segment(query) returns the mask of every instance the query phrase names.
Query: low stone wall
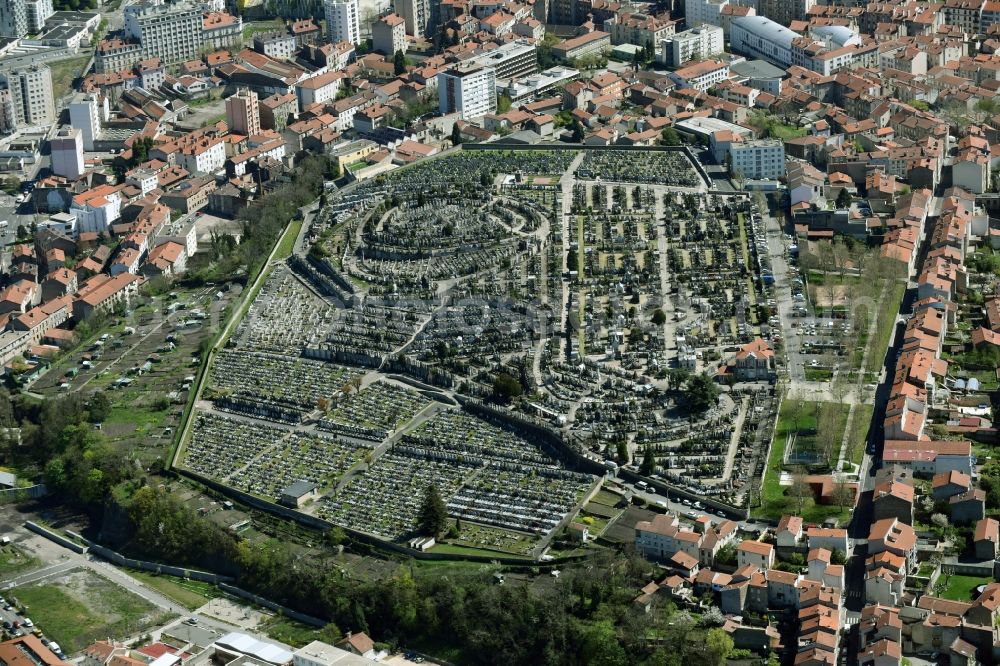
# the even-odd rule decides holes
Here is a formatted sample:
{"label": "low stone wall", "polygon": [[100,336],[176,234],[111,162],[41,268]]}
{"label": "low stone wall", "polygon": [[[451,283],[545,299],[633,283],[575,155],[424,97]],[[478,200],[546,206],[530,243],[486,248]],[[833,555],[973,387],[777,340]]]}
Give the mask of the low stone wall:
{"label": "low stone wall", "polygon": [[38,524],[32,521],[25,521],[24,525],[28,530],[40,535],[60,545],[77,553],[82,554],[88,552],[88,548],[56,532]]}

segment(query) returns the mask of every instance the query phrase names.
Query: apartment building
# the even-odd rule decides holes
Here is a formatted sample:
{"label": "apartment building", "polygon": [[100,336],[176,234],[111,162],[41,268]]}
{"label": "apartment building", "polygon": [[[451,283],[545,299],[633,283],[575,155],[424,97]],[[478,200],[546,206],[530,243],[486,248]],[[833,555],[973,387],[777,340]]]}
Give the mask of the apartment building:
{"label": "apartment building", "polygon": [[431,35],[433,26],[431,20],[431,8],[428,0],[395,0],[394,4],[395,12],[404,19],[405,33],[417,38]]}
{"label": "apartment building", "polygon": [[612,45],[631,44],[651,49],[675,33],[676,21],[672,20],[668,14],[663,14],[656,16],[640,13],[621,12],[614,17],[604,22],[604,30],[610,34]]}
{"label": "apartment building", "polygon": [[692,60],[704,59],[723,52],[725,41],[723,29],[717,26],[709,25],[704,25],[671,35],[660,41],[659,62],[668,67],[677,68]]}
{"label": "apartment building", "polygon": [[17,119],[12,97],[9,89],[0,89],[0,132],[6,134],[13,133],[17,128]]}
{"label": "apartment building", "polygon": [[359,9],[357,0],[323,0],[329,40],[333,45],[344,40],[356,46],[361,42],[360,31]]}
{"label": "apartment building", "polygon": [[495,113],[497,108],[496,85],[496,74],[492,68],[475,65],[461,66],[439,73],[439,109],[442,114],[446,114],[458,112],[463,120],[475,118]]}
{"label": "apartment building", "polygon": [[41,34],[44,30],[46,20],[53,15],[54,9],[52,0],[27,0],[26,7],[27,31],[29,35]]}
{"label": "apartment building", "polygon": [[291,58],[297,49],[296,40],[294,36],[287,34],[277,32],[254,36],[254,50],[273,59],[284,60]]}
{"label": "apartment building", "polygon": [[469,62],[479,66],[491,68],[494,72],[497,79],[506,80],[530,75],[538,72],[537,57],[537,50],[535,45],[519,40],[503,44],[499,47],[474,56]]}
{"label": "apartment building", "polygon": [[142,58],[159,57],[166,65],[198,58],[202,45],[203,19],[201,12],[191,5],[184,3],[170,5],[142,4],[127,5],[124,11],[125,21],[124,31],[127,38],[140,43]]}
{"label": "apartment building", "polygon": [[225,100],[227,123],[231,131],[246,136],[253,136],[261,133],[261,126],[258,95],[247,88],[241,88],[234,94]]}
{"label": "apartment building", "polygon": [[729,77],[729,67],[727,63],[721,61],[707,60],[693,63],[672,72],[668,72],[668,76],[679,88],[691,88],[703,92]]}
{"label": "apartment building", "polygon": [[58,131],[56,135],[50,140],[52,170],[55,175],[64,177],[70,180],[78,180],[85,172],[84,149],[82,133],[79,129],[71,128],[65,128]]}
{"label": "apartment building", "polygon": [[243,42],[242,33],[243,26],[241,17],[220,11],[204,14],[202,21],[202,32],[201,36],[202,48],[218,50],[242,46]]}
{"label": "apartment building", "polygon": [[25,0],[0,0],[0,36],[4,37],[18,39],[27,36],[28,32],[28,14]]}
{"label": "apartment building", "polygon": [[757,9],[758,13],[765,16],[774,21],[783,25],[787,25],[796,20],[808,20],[810,9],[817,4],[816,0],[757,0]]}
{"label": "apartment building", "polygon": [[407,46],[406,39],[405,20],[400,16],[393,13],[376,20],[372,26],[372,40],[374,50],[381,52],[392,57],[396,52],[401,51],[405,53]]}
{"label": "apartment building", "polygon": [[691,28],[706,24],[710,25],[721,26],[721,21],[720,17],[722,8],[729,4],[729,0],[685,0],[685,10],[684,14],[687,28]]}
{"label": "apartment building", "polygon": [[103,40],[99,43],[95,52],[95,72],[100,73],[107,73],[118,72],[130,68],[137,62],[142,59],[142,50],[140,44],[136,41],[127,41],[117,38]]}
{"label": "apartment building", "polygon": [[69,104],[69,117],[71,126],[81,131],[84,150],[94,151],[94,143],[100,134],[102,115],[107,118],[106,100],[102,103],[99,96],[95,93],[76,93]]}
{"label": "apartment building", "polygon": [[6,73],[7,84],[10,91],[15,117],[19,125],[51,125],[57,118],[54,102],[50,67],[43,64],[37,64],[24,68],[12,70]]}
{"label": "apartment building", "polygon": [[779,179],[785,175],[785,154],[783,141],[776,139],[761,139],[752,141],[733,142],[730,146],[729,152],[731,174],[741,173],[744,178],[755,179]]}
{"label": "apartment building", "polygon": [[335,99],[340,88],[342,80],[347,76],[341,71],[328,72],[300,81],[295,87],[295,93],[298,99],[300,110],[304,110],[312,104],[327,102]]}

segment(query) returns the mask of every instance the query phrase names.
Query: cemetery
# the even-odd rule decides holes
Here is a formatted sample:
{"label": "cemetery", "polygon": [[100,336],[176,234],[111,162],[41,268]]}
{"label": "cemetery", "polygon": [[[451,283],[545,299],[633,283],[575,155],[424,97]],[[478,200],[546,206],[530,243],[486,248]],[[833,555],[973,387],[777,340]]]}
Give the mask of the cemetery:
{"label": "cemetery", "polygon": [[[692,406],[690,386],[708,380],[742,344],[774,333],[766,324],[767,287],[759,276],[757,228],[744,225],[740,199],[705,195],[698,173],[683,152],[558,150],[460,150],[370,179],[336,193],[307,232],[311,249],[275,265],[213,365],[181,462],[187,469],[275,502],[297,480],[317,485],[318,495],[297,510],[397,543],[416,537],[423,494],[435,483],[450,516],[466,527],[449,544],[519,554],[533,553],[572,516],[599,478],[567,467],[566,451],[638,470],[644,451],[652,452],[654,477],[734,506],[747,506],[755,470],[762,468],[776,413],[773,386],[739,384],[711,391],[703,404]],[[536,422],[565,443],[559,452],[535,437],[453,406],[467,397],[492,404],[513,418]]]}

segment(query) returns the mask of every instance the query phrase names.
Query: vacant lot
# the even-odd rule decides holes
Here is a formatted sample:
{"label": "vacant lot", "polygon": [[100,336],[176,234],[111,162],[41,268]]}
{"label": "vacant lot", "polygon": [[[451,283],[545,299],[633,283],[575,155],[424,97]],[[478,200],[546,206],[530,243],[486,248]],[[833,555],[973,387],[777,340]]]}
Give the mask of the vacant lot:
{"label": "vacant lot", "polygon": [[89,571],[75,571],[43,584],[17,589],[14,595],[25,607],[25,611],[50,639],[57,641],[68,654],[76,653],[94,641],[110,636],[121,637],[138,633],[166,620],[169,616],[145,600]]}

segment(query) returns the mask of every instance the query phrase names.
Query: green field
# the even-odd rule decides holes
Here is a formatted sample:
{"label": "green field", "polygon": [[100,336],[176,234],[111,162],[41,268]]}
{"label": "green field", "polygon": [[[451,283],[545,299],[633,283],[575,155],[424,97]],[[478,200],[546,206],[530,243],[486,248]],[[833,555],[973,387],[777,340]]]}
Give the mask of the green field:
{"label": "green field", "polygon": [[966,602],[972,601],[974,591],[977,586],[990,583],[993,579],[961,575],[949,575],[942,576],[938,583],[941,588],[940,596],[949,599]]}
{"label": "green field", "polygon": [[37,559],[29,555],[16,545],[7,545],[0,548],[0,577],[9,578],[16,574],[39,567],[40,563]]}
{"label": "green field", "polygon": [[303,225],[303,220],[292,220],[289,224],[286,230],[280,239],[275,254],[275,260],[285,259],[291,255],[294,249],[294,244]]}
{"label": "green field", "polygon": [[155,575],[148,572],[132,570],[129,574],[165,596],[191,610],[199,608],[213,598],[219,596],[214,586],[199,581],[180,579],[172,576],[162,575]]}
{"label": "green field", "polygon": [[818,505],[809,497],[804,497],[799,511],[799,499],[788,494],[789,487],[779,484],[789,434],[798,431],[796,447],[808,447],[815,436],[802,434],[817,429],[817,422],[834,422],[832,429],[837,443],[834,457],[839,453],[839,442],[845,429],[849,405],[834,403],[819,403],[786,399],[782,402],[762,487],[762,505],[751,510],[753,516],[775,519],[787,514],[799,515],[809,522],[820,522],[829,517],[839,517],[842,522],[849,519],[850,511],[835,505]]}
{"label": "green field", "polygon": [[884,357],[895,329],[896,316],[906,287],[905,283],[894,280],[881,303],[875,326],[875,334],[871,342],[872,346],[869,351],[865,371],[876,372],[882,366]]}
{"label": "green field", "polygon": [[90,60],[90,54],[50,63],[49,66],[51,70],[53,99],[58,103],[61,97],[67,94],[71,91],[73,83],[76,77],[82,75],[82,69]]}
{"label": "green field", "polygon": [[90,572],[72,572],[53,582],[16,589],[14,596],[25,607],[25,612],[49,638],[58,642],[68,655],[78,652],[94,641],[112,636],[121,637],[139,633],[164,620],[168,615],[138,596]]}

